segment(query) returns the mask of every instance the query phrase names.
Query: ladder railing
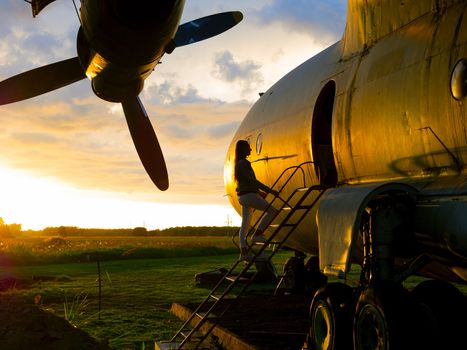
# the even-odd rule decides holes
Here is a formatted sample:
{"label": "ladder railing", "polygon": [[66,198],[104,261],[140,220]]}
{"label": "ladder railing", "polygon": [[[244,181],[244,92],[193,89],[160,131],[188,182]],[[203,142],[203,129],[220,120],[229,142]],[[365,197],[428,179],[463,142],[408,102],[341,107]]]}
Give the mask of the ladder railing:
{"label": "ladder railing", "polygon": [[[278,188],[279,195],[274,197],[266,209],[261,214],[250,228],[246,235],[246,240],[252,235],[264,216],[267,212],[270,207],[274,204],[278,198],[282,203],[281,208],[284,204],[290,207],[289,200],[294,197],[292,195],[285,201],[280,195],[281,193],[295,176],[299,171],[302,176],[303,187],[300,188],[307,188],[305,172],[302,168],[306,165],[315,164],[311,161],[307,161],[298,165],[289,167],[283,170],[281,174],[277,178],[271,187],[273,190],[288,171],[294,170],[292,172],[280,188]],[[235,234],[232,237],[232,242],[239,248],[235,240],[239,236]],[[280,214],[280,209],[273,218],[271,222]],[[297,189],[293,193],[294,193]]]}
{"label": "ladder railing", "polygon": [[[266,264],[270,264],[272,259],[319,200],[327,188],[317,185],[309,187],[297,188],[285,199],[280,198],[283,202],[277,212],[277,216],[286,209],[287,213],[280,222],[269,226],[274,229],[265,243],[260,245],[260,249],[251,249],[255,244],[250,245],[250,251],[255,254],[248,261],[236,260],[232,266],[222,277],[204,300],[197,307],[169,342],[175,346],[170,349],[181,349],[192,348],[196,349],[206,340],[221,318],[234,304],[237,299],[243,294],[254,281],[261,269],[256,269],[252,275],[246,278],[246,274],[253,264],[260,261]],[[289,181],[297,172],[300,166],[287,168],[273,185],[275,186],[286,171],[291,169],[296,168],[280,189],[278,194],[271,203],[280,196],[281,192]],[[271,243],[277,246],[267,257],[264,252]],[[289,230],[277,241],[276,237],[285,229]],[[239,290],[234,291],[234,287],[240,282],[244,282]],[[312,193],[317,195],[311,199],[311,203],[306,203]],[[243,263],[240,273],[235,274],[236,269]],[[295,198],[296,202],[293,206],[288,205]],[[261,216],[253,226],[254,228],[260,222]],[[206,324],[203,331],[200,329]],[[220,303],[227,300],[231,302]],[[205,322],[209,320],[209,325]]]}

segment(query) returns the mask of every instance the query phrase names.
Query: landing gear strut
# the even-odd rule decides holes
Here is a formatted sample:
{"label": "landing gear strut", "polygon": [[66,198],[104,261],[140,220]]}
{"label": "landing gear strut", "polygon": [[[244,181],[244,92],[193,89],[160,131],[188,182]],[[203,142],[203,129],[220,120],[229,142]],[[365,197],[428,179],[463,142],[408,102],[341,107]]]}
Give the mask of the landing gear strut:
{"label": "landing gear strut", "polygon": [[395,248],[408,247],[397,240],[410,238],[410,232],[402,230],[410,213],[404,205],[387,197],[368,209],[362,221],[361,232],[363,250],[362,269],[358,287],[352,288],[342,283],[329,283],[320,288],[314,295],[310,308],[310,325],[306,348],[310,350],[404,350],[422,348],[426,350],[445,349],[459,349],[464,347],[463,334],[467,328],[467,304],[465,296],[451,284],[441,281],[422,281],[411,293],[402,286],[402,281],[417,271],[432,260],[427,256],[411,256],[414,260],[402,271],[395,271]]}

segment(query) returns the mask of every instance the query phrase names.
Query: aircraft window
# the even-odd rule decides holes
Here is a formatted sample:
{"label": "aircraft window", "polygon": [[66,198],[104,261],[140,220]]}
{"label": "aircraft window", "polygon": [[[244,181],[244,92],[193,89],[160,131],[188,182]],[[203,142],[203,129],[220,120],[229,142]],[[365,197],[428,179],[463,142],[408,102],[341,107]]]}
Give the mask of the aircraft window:
{"label": "aircraft window", "polygon": [[261,133],[257,136],[256,143],[256,153],[259,155],[261,153],[262,147],[262,140],[263,138]]}
{"label": "aircraft window", "polygon": [[467,60],[462,59],[457,62],[454,68],[451,75],[451,94],[455,99],[460,100],[464,98],[467,94]]}

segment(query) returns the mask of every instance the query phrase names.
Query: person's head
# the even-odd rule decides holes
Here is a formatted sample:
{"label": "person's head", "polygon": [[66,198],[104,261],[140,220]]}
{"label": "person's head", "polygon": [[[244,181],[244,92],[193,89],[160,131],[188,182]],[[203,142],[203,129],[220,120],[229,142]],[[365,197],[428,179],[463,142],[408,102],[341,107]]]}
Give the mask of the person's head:
{"label": "person's head", "polygon": [[251,154],[251,149],[249,143],[245,140],[238,140],[236,144],[235,153],[236,161],[241,160],[239,159],[244,159]]}

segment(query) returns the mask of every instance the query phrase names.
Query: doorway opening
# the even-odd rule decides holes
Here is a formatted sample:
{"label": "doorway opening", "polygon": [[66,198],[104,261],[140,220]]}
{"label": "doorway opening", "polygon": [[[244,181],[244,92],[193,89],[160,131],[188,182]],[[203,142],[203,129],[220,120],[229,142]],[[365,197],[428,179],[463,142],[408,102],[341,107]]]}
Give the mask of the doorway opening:
{"label": "doorway opening", "polygon": [[332,121],[336,89],[336,85],[334,81],[329,81],[323,88],[316,101],[313,113],[311,136],[312,145],[312,152],[316,173],[321,185],[328,186],[336,186],[338,180],[337,171],[334,159],[332,143]]}

